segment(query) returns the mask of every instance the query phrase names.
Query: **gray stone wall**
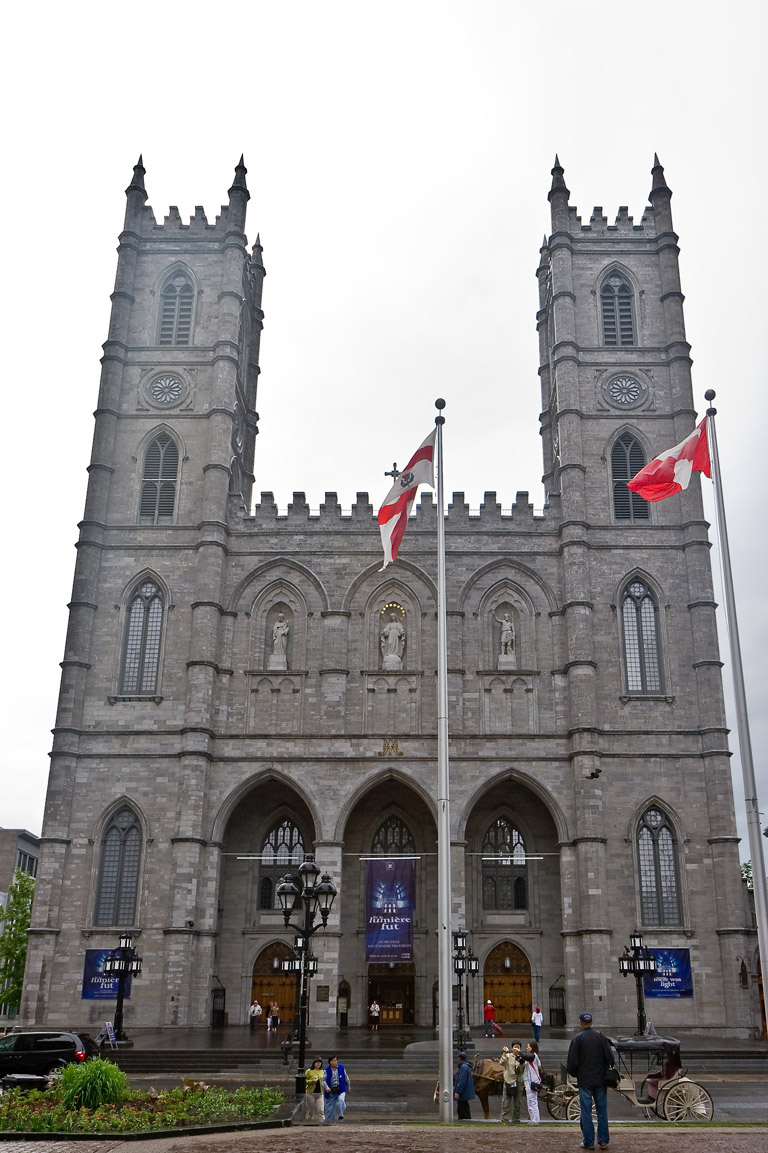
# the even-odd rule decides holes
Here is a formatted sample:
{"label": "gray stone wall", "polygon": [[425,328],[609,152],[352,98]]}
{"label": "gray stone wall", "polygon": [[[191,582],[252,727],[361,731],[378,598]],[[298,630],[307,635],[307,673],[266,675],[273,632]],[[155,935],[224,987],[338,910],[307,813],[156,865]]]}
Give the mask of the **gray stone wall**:
{"label": "gray stone wall", "polygon": [[[282,516],[267,492],[249,514],[262,282],[261,248],[246,249],[244,169],[238,168],[229,203],[211,226],[198,211],[188,226],[172,211],[160,226],[146,204],[138,165],[128,197],[64,664],[23,1013],[30,1022],[96,1024],[104,1006],[79,1000],[84,950],[114,946],[121,927],[94,924],[104,829],[119,804],[129,803],[142,821],[143,847],[134,931],[145,969],[125,1014],[127,1027],[206,1026],[215,981],[225,984],[230,1021],[244,1022],[262,950],[294,938],[278,911],[259,908],[260,852],[271,826],[287,814],[340,888],[327,931],[313,938],[320,970],[312,988],[330,987],[330,999],[311,1002],[314,1025],[335,1024],[338,983],[351,985],[350,1022],[363,1024],[369,992],[365,959],[363,857],[385,816],[400,816],[417,843],[413,1008],[416,1024],[431,1025],[436,973],[436,510],[431,494],[422,495],[399,563],[382,573],[373,506],[362,492],[346,517],[332,492],[314,516],[300,493]],[[634,1026],[634,985],[618,979],[617,959],[633,930],[643,928],[647,944],[691,949],[696,995],[663,1004],[664,1026],[744,1034],[754,1027],[752,992],[739,987],[739,960],[754,949],[739,873],[707,537],[697,482],[637,524],[615,522],[611,500],[610,445],[629,428],[652,456],[693,427],[690,366],[676,284],[676,246],[662,173],[640,226],[622,210],[614,227],[598,211],[583,227],[555,170],[552,231],[540,259],[542,427],[548,506],[537,516],[523,492],[506,515],[492,492],[473,517],[461,493],[453,495],[446,520],[454,928],[466,928],[481,963],[504,941],[521,949],[530,964],[531,998],[547,1011],[549,986],[565,985],[569,1022],[587,1005],[617,1029]],[[651,802],[663,808],[675,830],[681,910],[679,925],[641,926],[636,824]],[[159,584],[164,606],[159,683],[151,699],[121,695],[120,676],[129,597],[142,573]],[[620,592],[632,572],[648,580],[658,603],[664,691],[642,696],[627,689]],[[527,908],[484,909],[481,847],[490,822],[503,814],[523,833],[529,861]],[[181,462],[174,524],[139,525],[137,512],[145,446],[163,428],[177,440]],[[620,266],[635,284],[638,345],[625,350],[601,347],[598,291],[605,269]],[[185,348],[157,348],[158,294],[170,271],[183,265],[195,283],[193,343]],[[401,670],[384,669],[378,637],[393,605],[408,631]],[[620,412],[605,400],[604,381],[617,372],[631,372],[646,387],[642,405]],[[159,372],[174,372],[184,383],[184,401],[165,412],[148,400],[146,386]],[[499,613],[510,612],[516,631],[514,662],[501,663]],[[280,612],[290,627],[284,668],[272,661],[272,628]],[[247,431],[238,449],[236,405],[245,412]],[[479,1016],[483,977],[473,985],[472,1012]]]}

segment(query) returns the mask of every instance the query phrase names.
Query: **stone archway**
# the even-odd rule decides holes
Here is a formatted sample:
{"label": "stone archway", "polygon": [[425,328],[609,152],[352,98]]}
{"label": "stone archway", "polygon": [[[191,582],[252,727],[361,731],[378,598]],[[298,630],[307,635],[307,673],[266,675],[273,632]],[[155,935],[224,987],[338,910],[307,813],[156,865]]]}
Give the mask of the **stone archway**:
{"label": "stone archway", "polygon": [[284,973],[281,967],[281,962],[294,956],[293,951],[286,945],[281,942],[273,942],[259,953],[253,965],[252,976],[251,1001],[258,1000],[263,1010],[262,1021],[266,1024],[270,1004],[274,1001],[278,1004],[280,1011],[279,1015],[281,1026],[294,1023],[297,994],[297,979],[295,975]]}
{"label": "stone archway", "polygon": [[510,941],[504,941],[494,947],[486,958],[483,972],[484,980],[484,999],[492,1001],[496,1009],[496,1021],[509,1023],[524,1023],[529,1021],[532,1006],[531,971],[529,960],[523,950]]}

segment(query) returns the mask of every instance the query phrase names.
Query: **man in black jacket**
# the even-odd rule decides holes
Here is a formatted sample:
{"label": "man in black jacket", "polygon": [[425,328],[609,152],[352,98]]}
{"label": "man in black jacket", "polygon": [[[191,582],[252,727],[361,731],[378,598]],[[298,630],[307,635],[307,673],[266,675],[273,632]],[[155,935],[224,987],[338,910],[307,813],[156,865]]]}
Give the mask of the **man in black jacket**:
{"label": "man in black jacket", "polygon": [[600,1149],[607,1149],[609,1144],[609,1131],[607,1113],[607,1090],[605,1086],[605,1073],[613,1059],[609,1042],[601,1033],[592,1028],[592,1015],[586,1011],[579,1015],[580,1032],[570,1043],[567,1061],[567,1072],[577,1079],[580,1103],[580,1123],[583,1140],[582,1147],[586,1149],[595,1149],[595,1132],[592,1116],[592,1103],[594,1099],[597,1114],[597,1138]]}

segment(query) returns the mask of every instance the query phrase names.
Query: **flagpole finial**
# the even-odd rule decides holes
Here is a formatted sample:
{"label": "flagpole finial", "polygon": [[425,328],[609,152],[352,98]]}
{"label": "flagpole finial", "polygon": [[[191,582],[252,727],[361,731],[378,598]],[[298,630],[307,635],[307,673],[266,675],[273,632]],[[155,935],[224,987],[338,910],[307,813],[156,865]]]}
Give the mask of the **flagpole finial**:
{"label": "flagpole finial", "polygon": [[711,404],[714,399],[716,395],[715,390],[711,389],[705,390],[705,399],[710,403],[710,407],[707,411],[707,416],[715,416],[717,411]]}
{"label": "flagpole finial", "polygon": [[445,399],[439,398],[435,401],[435,406],[440,414],[435,418],[435,422],[437,425],[441,425],[445,423],[444,417],[442,415],[442,411],[446,405]]}

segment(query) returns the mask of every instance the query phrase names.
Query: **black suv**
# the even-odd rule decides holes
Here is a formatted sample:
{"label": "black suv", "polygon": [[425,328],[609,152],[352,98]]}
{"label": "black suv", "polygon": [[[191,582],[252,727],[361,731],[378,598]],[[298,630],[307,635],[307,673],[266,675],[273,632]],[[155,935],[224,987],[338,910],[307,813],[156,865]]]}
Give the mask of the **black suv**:
{"label": "black suv", "polygon": [[45,1075],[55,1072],[68,1063],[81,1062],[98,1054],[98,1046],[89,1035],[56,1030],[45,1031],[21,1031],[0,1037],[0,1077],[16,1074],[30,1074]]}

